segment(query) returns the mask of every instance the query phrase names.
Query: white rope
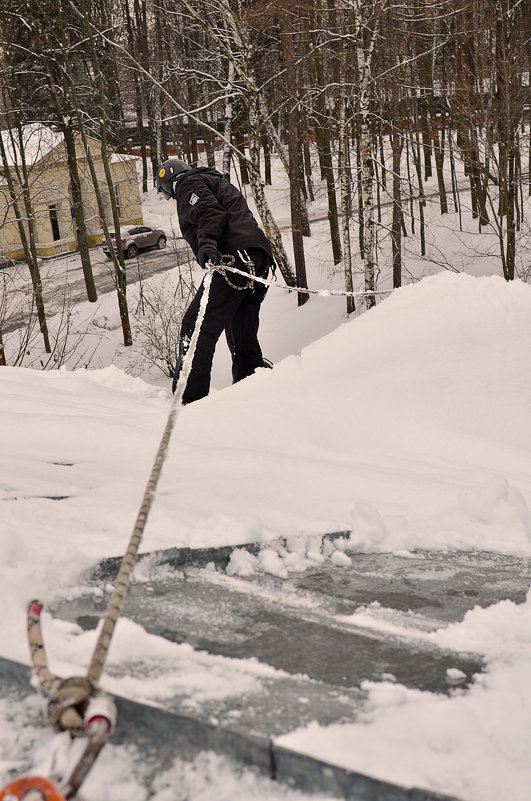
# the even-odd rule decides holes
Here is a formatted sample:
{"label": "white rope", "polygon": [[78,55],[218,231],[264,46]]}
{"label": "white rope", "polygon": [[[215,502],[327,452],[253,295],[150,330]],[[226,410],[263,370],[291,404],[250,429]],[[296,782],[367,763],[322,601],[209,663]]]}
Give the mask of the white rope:
{"label": "white rope", "polygon": [[[192,337],[190,341],[189,348],[185,355],[176,388],[174,399],[174,404],[181,403],[191,369],[194,355],[201,328],[205,315],[209,297],[211,281],[213,276],[212,269],[208,269],[203,282],[203,291],[199,308],[198,315]],[[213,268],[212,264],[208,262],[211,268]]]}
{"label": "white rope", "polygon": [[[283,285],[279,284],[275,279],[266,279],[253,275],[252,282],[258,282],[266,286],[272,286],[278,288],[285,289],[290,292],[306,293],[310,294],[319,295],[323,297],[334,296],[349,297],[372,296],[387,294],[391,294],[394,290],[362,291],[349,291],[318,289],[313,289],[295,286]],[[222,257],[221,263],[217,265],[210,265],[213,269],[223,274],[226,270],[242,276],[249,280],[249,273],[238,269],[232,266],[234,262],[234,257],[228,255]],[[234,288],[240,289],[239,286]],[[248,287],[241,287],[245,289]]]}
{"label": "white rope", "polygon": [[197,343],[208,302],[213,272],[209,269],[206,274],[203,284],[203,292],[197,318],[189,347],[185,355],[168,417],[142,501],[127,550],[124,556],[107,609],[103,624],[92,658],[87,677],[92,682],[97,682],[101,674],[115,626],[120,614],[127,591],[132,569],[141,541],[154,498],[173,428],[181,409],[181,403],[191,369]]}

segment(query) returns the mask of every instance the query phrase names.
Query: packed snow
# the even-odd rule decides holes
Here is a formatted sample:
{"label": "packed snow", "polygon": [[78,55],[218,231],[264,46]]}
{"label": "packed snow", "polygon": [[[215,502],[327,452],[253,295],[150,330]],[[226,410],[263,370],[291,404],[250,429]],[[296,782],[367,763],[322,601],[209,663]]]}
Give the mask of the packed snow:
{"label": "packed snow", "polygon": [[[211,396],[181,409],[140,551],[182,546],[197,547],[263,543],[259,556],[236,549],[227,572],[237,577],[265,571],[281,577],[325,559],[344,570],[360,552],[409,553],[413,550],[489,550],[528,558],[531,554],[531,325],[531,286],[517,280],[507,284],[488,261],[483,276],[443,271],[394,291],[369,312],[345,317],[342,299],[318,297],[299,309],[295,297],[282,288],[272,288],[263,306],[261,342],[275,366],[231,387],[226,345],[219,344]],[[29,664],[24,624],[26,604],[35,596],[48,603],[78,593],[87,571],[104,557],[121,555],[125,550],[170,406],[169,380],[146,380],[123,369],[124,352],[109,339],[115,363],[100,368],[48,371],[9,367],[0,369],[2,436],[0,462],[2,513],[0,518],[3,613],[0,620],[0,656]],[[531,597],[522,605],[508,601],[468,612],[463,621],[426,635],[440,645],[484,654],[488,667],[467,691],[456,688],[448,697],[412,690],[392,682],[366,682],[367,702],[362,720],[353,725],[311,726],[282,737],[281,744],[338,765],[409,786],[425,787],[470,801],[528,801],[531,782],[531,706],[528,689],[531,666]],[[190,646],[166,643],[125,618],[119,622],[109,656],[110,664],[150,661],[159,670],[148,679],[103,677],[104,688],[146,701],[163,700],[180,686],[195,700],[209,693],[229,696],[260,681],[272,667],[197,653]],[[304,797],[246,773],[237,777],[222,759],[208,754],[192,765],[177,763],[162,775],[151,799],[170,801],[176,777],[195,801],[212,796],[208,776],[224,776],[217,798],[267,800]],[[18,747],[36,748],[35,765],[43,767],[52,735],[35,724],[43,703],[33,695],[21,704],[0,698],[0,787],[17,765]],[[108,801],[148,797],[134,753],[110,745],[86,783],[85,797]],[[51,668],[64,676],[85,672],[97,634],[44,615]],[[99,328],[106,334],[116,329],[115,298],[103,298],[97,310],[81,303],[78,314],[112,322]],[[312,274],[316,285],[338,287],[318,262],[316,242]],[[322,533],[345,532],[333,545],[321,542]]]}

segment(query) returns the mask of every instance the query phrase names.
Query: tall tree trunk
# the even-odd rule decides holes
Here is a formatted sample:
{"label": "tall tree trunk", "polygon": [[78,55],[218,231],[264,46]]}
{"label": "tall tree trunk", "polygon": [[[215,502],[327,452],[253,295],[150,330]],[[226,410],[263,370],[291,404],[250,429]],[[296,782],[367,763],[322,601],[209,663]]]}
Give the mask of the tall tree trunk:
{"label": "tall tree trunk", "polygon": [[426,203],[425,198],[423,184],[421,158],[421,152],[419,131],[417,121],[417,109],[416,102],[414,106],[415,112],[415,120],[414,124],[415,140],[414,145],[412,142],[412,149],[415,168],[417,176],[418,188],[419,227],[419,231],[421,250],[421,254],[423,257],[426,253],[425,230],[424,208]]}
{"label": "tall tree trunk", "polygon": [[430,116],[432,124],[432,140],[434,148],[434,155],[439,194],[440,210],[441,214],[448,214],[448,205],[444,174],[445,131],[444,117],[441,111],[440,124],[438,123],[434,97],[432,91],[430,94]]}
{"label": "tall tree trunk", "polygon": [[[373,21],[373,29],[371,33],[371,40],[366,50],[364,43],[364,25],[361,0],[354,0],[354,8],[357,43],[356,50],[356,55],[359,80],[359,103],[360,131],[359,135],[362,203],[363,208],[364,256],[365,291],[371,293],[375,292],[376,256],[376,226],[374,196],[374,164],[371,143],[369,95],[369,84],[373,51],[378,31],[378,25]],[[367,309],[372,308],[376,303],[374,294],[368,294],[365,300]]]}
{"label": "tall tree trunk", "polygon": [[271,151],[268,138],[266,134],[262,134],[261,138],[264,160],[264,184],[270,186],[272,183],[271,156]]}
{"label": "tall tree trunk", "polygon": [[480,226],[486,226],[489,221],[486,204],[486,194],[483,189],[480,172],[480,154],[476,127],[477,95],[476,88],[477,74],[474,39],[475,26],[473,5],[464,8],[464,35],[461,42],[460,53],[460,74],[464,99],[464,114],[461,120],[461,133],[462,148],[465,166],[469,176],[473,216],[479,218]]}
{"label": "tall tree trunk", "polygon": [[329,126],[329,118],[324,87],[326,86],[324,56],[320,47],[322,43],[322,36],[319,31],[323,20],[328,13],[322,6],[321,0],[313,5],[312,27],[314,31],[312,44],[316,53],[314,66],[316,83],[320,90],[316,95],[313,121],[322,180],[326,181],[328,208],[328,218],[334,265],[340,264],[342,258],[341,239],[339,227],[339,219]]}
{"label": "tall tree trunk", "polygon": [[[29,195],[29,177],[25,159],[22,132],[22,126],[13,127],[13,121],[9,120],[10,127],[9,132],[14,154],[20,149],[21,159],[21,165],[16,165],[15,170],[21,190],[28,230],[27,234],[18,203],[17,194],[10,169],[5,171],[5,175],[8,185],[8,189],[13,206],[26,262],[28,266],[30,273],[40,329],[46,353],[51,353],[51,349],[43,296],[38,254],[36,250],[34,216]],[[0,135],[0,151],[4,165],[8,163],[7,156],[3,139]],[[15,132],[18,132],[18,148],[15,140]],[[4,92],[4,106],[6,109],[6,97]]]}
{"label": "tall tree trunk", "polygon": [[[297,91],[297,81],[294,60],[295,56],[292,33],[283,31],[282,37],[286,68],[286,82],[287,94],[290,99],[288,115],[288,128],[287,133],[288,143],[291,226],[295,265],[296,280],[299,287],[308,288],[307,280],[303,236],[303,225],[302,210],[303,204],[301,194],[302,173],[300,159],[298,115],[298,108],[296,103]],[[298,292],[298,306],[304,305],[309,299],[309,293]]]}
{"label": "tall tree trunk", "polygon": [[97,293],[93,275],[89,249],[89,242],[85,216],[80,177],[77,162],[76,144],[70,120],[66,121],[63,117],[62,131],[64,136],[69,172],[77,240],[87,293],[87,297],[90,302],[95,302],[97,298]]}
{"label": "tall tree trunk", "polygon": [[[235,144],[241,154],[245,154],[246,141],[245,134],[242,130],[241,123],[241,119],[235,132]],[[249,172],[247,162],[243,156],[239,155],[240,174],[242,186],[249,185]]]}
{"label": "tall tree trunk", "polygon": [[[365,291],[371,293],[375,291],[376,249],[376,221],[374,215],[374,175],[373,170],[374,166],[371,145],[370,131],[366,119],[364,122],[362,114],[362,119],[360,135],[360,150],[362,170],[362,200],[364,212],[364,259]],[[366,307],[370,310],[375,304],[375,296],[369,293],[366,297]]]}
{"label": "tall tree trunk", "polygon": [[[132,70],[132,77],[134,89],[135,103],[135,111],[142,165],[142,193],[148,192],[148,177],[146,141],[144,129],[143,106],[142,99],[141,80],[136,71]],[[129,48],[131,52],[136,52],[136,42],[131,15],[130,4],[127,0],[123,4],[125,11]]]}
{"label": "tall tree trunk", "polygon": [[72,80],[66,38],[62,6],[60,0],[56,0],[55,9],[61,45],[61,59],[62,65],[60,82],[63,90],[62,99],[58,93],[58,87],[55,78],[58,66],[56,59],[47,59],[48,88],[64,139],[70,181],[70,185],[76,230],[76,238],[89,302],[96,302],[97,294],[92,268],[82,189],[77,160],[76,144],[72,121],[73,114],[70,102],[69,82]]}
{"label": "tall tree trunk", "polygon": [[515,217],[516,195],[515,157],[512,151],[509,156],[507,204],[506,215],[507,238],[506,255],[505,274],[506,280],[514,280],[515,274],[516,248],[516,222]]}
{"label": "tall tree trunk", "polygon": [[249,154],[253,168],[250,172],[250,183],[254,201],[263,225],[266,234],[271,244],[275,260],[287,285],[296,287],[296,282],[286,253],[283,245],[280,231],[272,215],[267,202],[260,174],[260,151],[259,128],[259,117],[255,102],[250,98],[247,106],[249,122]]}
{"label": "tall tree trunk", "polygon": [[235,71],[233,62],[229,62],[227,83],[226,88],[226,94],[227,96],[225,104],[224,123],[224,132],[225,140],[223,144],[222,171],[226,179],[230,181],[231,149],[228,143],[232,142],[233,122],[233,101],[232,97]]}
{"label": "tall tree trunk", "polygon": [[[346,292],[353,293],[353,288],[351,243],[350,230],[350,167],[348,163],[348,131],[346,123],[346,115],[347,97],[340,102],[339,113],[339,157],[338,168],[340,183],[343,243],[343,255],[345,286]],[[347,314],[352,313],[355,309],[354,296],[350,293],[347,297]]]}
{"label": "tall tree trunk", "polygon": [[[300,287],[307,288],[307,279],[301,213],[300,174],[299,153],[296,136],[289,135],[289,150],[291,170],[290,189],[291,227],[294,254],[297,285]],[[309,293],[298,292],[298,306],[304,305],[309,299]]]}
{"label": "tall tree trunk", "polygon": [[394,85],[393,90],[393,108],[397,114],[392,123],[392,161],[393,169],[392,184],[393,200],[392,233],[393,287],[398,288],[402,283],[402,220],[403,216],[401,190],[401,158],[403,143],[399,112],[398,94]]}
{"label": "tall tree trunk", "polygon": [[316,128],[317,145],[319,149],[321,165],[321,171],[327,187],[328,217],[333,258],[334,264],[339,264],[342,258],[341,239],[339,229],[339,220],[335,182],[331,148],[327,130],[322,127],[318,124]]}
{"label": "tall tree trunk", "polygon": [[422,140],[422,149],[424,157],[424,181],[428,180],[432,175],[431,152],[431,134],[429,122],[428,102],[426,97],[422,96],[419,103],[420,115],[421,136]]}
{"label": "tall tree trunk", "polygon": [[142,166],[142,192],[145,193],[149,190],[148,180],[149,176],[147,146],[144,126],[143,107],[142,103],[141,84],[139,78],[135,74],[134,78],[135,100],[135,110],[137,125]]}
{"label": "tall tree trunk", "polygon": [[[98,205],[106,239],[115,269],[115,275],[118,303],[123,335],[123,342],[125,346],[132,346],[132,336],[126,296],[127,283],[126,278],[126,272],[120,234],[120,222],[110,165],[109,150],[107,143],[106,127],[107,121],[105,109],[105,92],[92,28],[89,21],[90,7],[90,0],[81,0],[81,14],[90,47],[91,56],[94,67],[94,79],[95,99],[97,106],[102,160],[108,189],[115,233],[115,248],[111,243],[105,218],[104,206],[94,165],[86,137],[83,142],[98,201]],[[78,118],[80,129],[84,130],[80,112]]]}
{"label": "tall tree trunk", "polygon": [[[216,168],[215,155],[215,138],[213,133],[206,126],[203,131],[204,141],[207,160],[207,166],[210,168]],[[213,120],[207,117],[207,122],[210,127],[216,122]]]}
{"label": "tall tree trunk", "polygon": [[305,172],[308,199],[312,202],[315,200],[312,176],[312,169],[309,133],[306,133],[303,139],[302,148],[303,146],[303,152],[304,174]]}

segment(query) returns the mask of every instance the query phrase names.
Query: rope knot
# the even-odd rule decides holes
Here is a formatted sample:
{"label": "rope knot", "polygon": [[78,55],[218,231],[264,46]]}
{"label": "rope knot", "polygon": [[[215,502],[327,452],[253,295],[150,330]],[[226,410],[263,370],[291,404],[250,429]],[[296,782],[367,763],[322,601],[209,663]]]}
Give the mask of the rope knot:
{"label": "rope knot", "polygon": [[92,681],[83,677],[71,677],[58,682],[52,693],[48,706],[47,714],[49,723],[55,731],[68,731],[72,737],[82,737],[86,735],[84,724],[84,719],[87,708],[91,699],[95,697],[99,691]]}

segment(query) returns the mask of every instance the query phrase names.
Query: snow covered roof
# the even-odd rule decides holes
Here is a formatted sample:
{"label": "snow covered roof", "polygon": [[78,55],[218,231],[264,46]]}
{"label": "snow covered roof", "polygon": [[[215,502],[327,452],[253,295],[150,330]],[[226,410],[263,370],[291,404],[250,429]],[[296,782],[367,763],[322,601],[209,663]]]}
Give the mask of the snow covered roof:
{"label": "snow covered roof", "polygon": [[[63,141],[63,135],[40,123],[30,123],[22,127],[22,146],[27,164],[32,165],[36,164]],[[5,146],[7,161],[3,166],[13,166],[21,163],[21,149],[19,145],[17,129],[13,129],[13,131],[5,130],[0,133]]]}
{"label": "snow covered roof", "polygon": [[[23,147],[26,163],[30,165],[35,165],[65,140],[62,133],[40,123],[30,123],[22,128]],[[14,166],[21,163],[20,152],[18,141],[18,132],[13,128],[13,137],[16,141],[14,146],[9,130],[0,132],[6,149],[7,161],[3,166]],[[111,163],[138,159],[132,155],[112,153]],[[2,162],[0,157],[0,167]]]}
{"label": "snow covered roof", "polygon": [[135,161],[140,160],[141,157],[130,154],[117,153],[113,153],[111,157],[111,163],[125,162],[128,161]]}

